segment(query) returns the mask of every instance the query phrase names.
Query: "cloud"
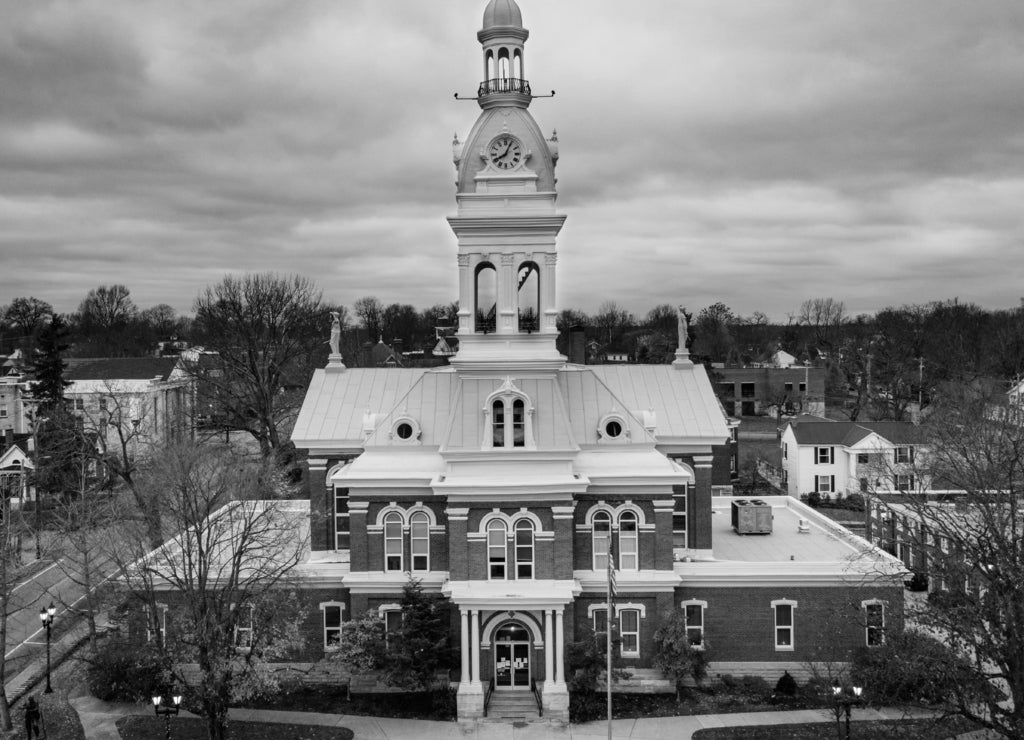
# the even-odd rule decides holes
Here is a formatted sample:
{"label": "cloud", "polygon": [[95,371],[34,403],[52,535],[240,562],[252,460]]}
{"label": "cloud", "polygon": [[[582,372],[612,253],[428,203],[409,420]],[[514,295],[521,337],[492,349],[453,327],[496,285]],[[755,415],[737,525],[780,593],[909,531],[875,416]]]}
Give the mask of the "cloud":
{"label": "cloud", "polygon": [[[700,307],[721,300],[745,315],[759,309],[779,319],[809,296],[832,295],[854,312],[954,296],[995,308],[1018,303],[1022,220],[1024,8],[1000,2],[842,0],[823,4],[652,0],[626,5],[605,0],[520,1],[530,36],[525,66],[535,92],[556,88],[556,98],[535,100],[530,108],[544,130],[560,133],[559,207],[570,216],[559,242],[559,303],[591,311],[608,298],[640,314],[662,301]],[[63,2],[0,0],[0,252],[10,268],[0,272],[0,304],[31,293],[71,311],[91,287],[116,281],[127,284],[141,307],[166,302],[185,312],[200,289],[231,271],[299,272],[316,280],[331,300],[349,304],[363,294],[425,306],[457,297],[454,239],[443,218],[455,209],[450,144],[453,131],[465,137],[479,110],[451,94],[472,95],[482,72],[476,34],[483,6],[465,2],[274,0]]]}

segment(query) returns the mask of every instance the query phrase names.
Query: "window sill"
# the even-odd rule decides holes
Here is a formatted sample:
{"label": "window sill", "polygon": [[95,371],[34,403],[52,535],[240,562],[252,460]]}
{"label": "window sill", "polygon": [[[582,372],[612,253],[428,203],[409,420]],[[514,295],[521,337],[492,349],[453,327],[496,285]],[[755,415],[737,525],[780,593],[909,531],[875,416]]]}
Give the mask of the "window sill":
{"label": "window sill", "polygon": [[792,652],[796,649],[792,646],[776,646],[775,649],[776,652]]}

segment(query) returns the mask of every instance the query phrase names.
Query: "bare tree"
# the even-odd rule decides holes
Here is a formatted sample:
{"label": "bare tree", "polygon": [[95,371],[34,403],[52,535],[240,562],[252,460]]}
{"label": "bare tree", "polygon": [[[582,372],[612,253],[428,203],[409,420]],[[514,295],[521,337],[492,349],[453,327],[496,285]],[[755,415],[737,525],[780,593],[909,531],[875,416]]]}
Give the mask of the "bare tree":
{"label": "bare tree", "polygon": [[353,304],[353,312],[359,320],[366,331],[371,342],[381,338],[384,308],[378,298],[371,296],[367,296],[357,299]]}
{"label": "bare tree", "polygon": [[[124,569],[126,581],[138,601],[155,606],[163,593],[172,593],[177,606],[168,614],[169,626],[164,648],[172,662],[176,682],[192,693],[205,718],[211,740],[226,738],[228,704],[242,695],[274,684],[265,662],[295,648],[301,641],[299,627],[302,615],[289,587],[291,573],[305,555],[305,543],[295,535],[307,510],[288,498],[282,475],[266,460],[241,460],[227,448],[186,446],[172,447],[154,459],[143,484],[165,496],[165,510],[177,537]],[[186,681],[186,664],[198,666],[199,683]]]}
{"label": "bare tree", "polygon": [[15,298],[2,312],[2,320],[17,333],[17,344],[24,349],[29,361],[40,331],[47,325],[49,317],[53,314],[52,306],[45,301],[30,296]]}
{"label": "bare tree", "polygon": [[813,338],[816,345],[831,354],[840,341],[842,328],[847,320],[844,302],[830,298],[817,298],[806,300],[801,304],[797,317],[798,322],[813,329]]}
{"label": "bare tree", "polygon": [[188,363],[189,370],[198,382],[206,404],[213,406],[215,414],[226,428],[248,433],[257,441],[264,458],[281,452],[317,359],[327,360],[328,309],[319,291],[307,278],[262,273],[239,277],[227,276],[219,283],[206,289],[195,301],[194,337],[217,355]]}
{"label": "bare tree", "polygon": [[[923,481],[924,495],[875,496],[871,536],[884,540],[930,582],[932,595],[910,618],[965,659],[970,669],[956,673],[960,678],[948,685],[949,699],[956,712],[1008,737],[1024,737],[1024,502],[1024,425],[1007,409],[1002,395],[962,388],[936,403],[924,426],[928,447],[913,462],[919,487]],[[943,500],[927,494],[929,488],[960,493],[943,495]]]}

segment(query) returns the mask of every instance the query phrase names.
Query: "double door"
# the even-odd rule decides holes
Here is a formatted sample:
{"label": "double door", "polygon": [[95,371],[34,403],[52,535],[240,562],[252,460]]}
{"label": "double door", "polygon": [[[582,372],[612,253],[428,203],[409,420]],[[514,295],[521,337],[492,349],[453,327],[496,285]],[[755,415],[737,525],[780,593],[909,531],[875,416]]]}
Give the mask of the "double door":
{"label": "double door", "polygon": [[530,689],[530,667],[529,662],[530,644],[526,642],[497,642],[495,646],[495,680],[496,688],[509,690]]}

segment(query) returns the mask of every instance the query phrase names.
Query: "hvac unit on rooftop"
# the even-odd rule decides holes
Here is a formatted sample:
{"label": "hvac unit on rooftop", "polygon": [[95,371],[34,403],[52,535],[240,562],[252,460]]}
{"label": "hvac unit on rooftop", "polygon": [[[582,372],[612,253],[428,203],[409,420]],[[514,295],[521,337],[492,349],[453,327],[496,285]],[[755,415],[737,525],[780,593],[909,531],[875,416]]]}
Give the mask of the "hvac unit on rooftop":
{"label": "hvac unit on rooftop", "polygon": [[732,502],[731,516],[733,529],[739,534],[768,534],[772,533],[773,518],[770,504],[758,499],[750,500],[740,499]]}

